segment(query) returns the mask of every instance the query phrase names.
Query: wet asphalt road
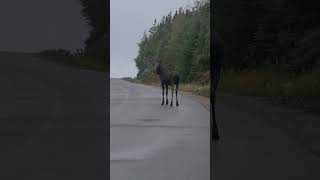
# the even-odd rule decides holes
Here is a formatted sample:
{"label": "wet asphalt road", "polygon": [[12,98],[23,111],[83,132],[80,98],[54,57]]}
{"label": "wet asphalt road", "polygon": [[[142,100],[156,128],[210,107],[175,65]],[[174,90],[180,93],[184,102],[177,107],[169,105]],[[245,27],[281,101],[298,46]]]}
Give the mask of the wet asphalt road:
{"label": "wet asphalt road", "polygon": [[108,150],[107,119],[108,112],[106,87],[107,77],[103,73],[81,70],[56,64],[28,54],[18,53],[0,53],[1,64],[0,69],[0,142],[1,146],[0,153],[0,179],[62,180],[66,179],[89,180],[87,179],[104,180],[108,178],[107,170],[108,166],[107,154]]}
{"label": "wet asphalt road", "polygon": [[[108,143],[109,139],[107,126],[108,122],[107,90],[108,78],[102,73],[78,69],[56,64],[34,56],[30,54],[18,53],[6,53],[0,52],[0,83],[0,179],[64,180],[75,179],[79,180],[96,179],[108,179]],[[184,96],[179,96],[181,106],[177,107],[161,106],[161,92],[159,88],[131,83],[117,79],[111,79],[110,100],[110,123],[111,129],[110,146],[110,163],[111,179],[116,180],[128,179],[133,180],[155,179],[159,180],[164,179],[209,179],[210,147],[209,111],[196,102]],[[217,118],[222,138],[221,144],[214,144],[212,150],[214,154],[213,167],[213,179],[217,180],[242,179],[246,180],[255,179],[291,180],[296,179],[320,179],[320,160],[303,146],[280,130],[267,124],[268,119],[282,120],[281,118],[303,119],[303,116],[255,103],[244,97],[227,97],[219,96],[217,103]]]}
{"label": "wet asphalt road", "polygon": [[269,122],[274,121],[282,122],[284,118],[294,121],[307,121],[308,119],[306,114],[267,104],[258,101],[252,98],[219,94],[217,100],[217,104],[216,108],[218,125],[220,129],[221,141],[213,144],[213,162],[212,166],[213,172],[212,176],[214,180],[230,180],[234,179],[241,180],[303,180],[320,180],[320,158],[312,153],[302,144],[293,137],[288,135],[284,130]]}
{"label": "wet asphalt road", "polygon": [[110,172],[111,180],[126,179],[149,180],[153,179],[162,180],[187,180],[191,179],[204,180],[209,180],[210,170],[210,112],[201,105],[187,97],[179,96],[180,107],[161,106],[161,92],[160,88],[137,84],[130,83],[119,79],[111,79],[110,84],[110,123],[111,129],[110,136]]}

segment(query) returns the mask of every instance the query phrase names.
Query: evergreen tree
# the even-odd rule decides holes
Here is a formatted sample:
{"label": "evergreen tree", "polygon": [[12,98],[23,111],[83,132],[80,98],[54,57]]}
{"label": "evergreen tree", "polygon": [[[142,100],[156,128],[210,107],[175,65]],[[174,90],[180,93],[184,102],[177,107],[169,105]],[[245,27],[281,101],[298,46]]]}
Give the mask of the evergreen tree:
{"label": "evergreen tree", "polygon": [[[142,80],[147,80],[147,77],[152,77],[154,65],[161,60],[164,65],[173,70],[178,71],[181,75],[183,82],[191,82],[200,78],[202,74],[209,70],[210,57],[209,55],[210,33],[209,11],[210,5],[208,0],[196,1],[194,8],[192,10],[180,8],[172,15],[172,11],[162,18],[160,22],[155,21],[149,30],[149,34],[144,36],[139,44],[139,53],[135,60],[138,70],[138,78]],[[149,58],[144,58],[147,53]]]}

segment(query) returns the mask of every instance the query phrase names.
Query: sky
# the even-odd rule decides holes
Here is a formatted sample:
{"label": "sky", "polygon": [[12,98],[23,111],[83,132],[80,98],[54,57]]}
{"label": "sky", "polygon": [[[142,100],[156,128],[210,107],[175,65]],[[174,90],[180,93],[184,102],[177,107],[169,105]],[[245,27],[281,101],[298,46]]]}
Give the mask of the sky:
{"label": "sky", "polygon": [[[0,33],[0,51],[11,51],[36,52],[46,49],[61,48],[70,50],[84,47],[84,41],[89,35],[90,28],[86,23],[80,12],[81,7],[77,0],[1,0],[0,5],[0,20],[1,24]],[[144,31],[149,29],[153,23],[155,19],[159,20],[171,11],[174,11],[181,6],[186,7],[186,5],[192,6],[194,0],[110,0],[110,56],[111,65],[110,72],[110,77],[135,77],[137,73],[137,69],[134,60],[138,53],[138,43],[142,36]]]}
{"label": "sky", "polygon": [[0,51],[12,51],[35,52],[45,49],[58,48],[63,48],[71,50],[77,48],[83,48],[85,40],[88,36],[89,27],[80,13],[81,7],[76,0],[1,0],[0,5],[0,20],[1,24],[0,31]]}
{"label": "sky", "polygon": [[110,77],[114,78],[129,77],[136,77],[137,69],[134,60],[138,53],[138,43],[143,36],[143,32],[148,30],[152,25],[155,19],[160,20],[163,16],[167,15],[170,11],[174,11],[181,7],[189,7],[193,5],[194,0],[111,0],[110,3]]}

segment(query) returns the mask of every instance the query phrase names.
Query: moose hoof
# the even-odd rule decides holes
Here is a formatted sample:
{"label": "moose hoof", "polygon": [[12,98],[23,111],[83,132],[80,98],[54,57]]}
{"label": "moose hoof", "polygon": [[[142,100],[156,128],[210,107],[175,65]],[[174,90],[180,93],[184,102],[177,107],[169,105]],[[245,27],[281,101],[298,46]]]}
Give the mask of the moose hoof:
{"label": "moose hoof", "polygon": [[172,108],[172,103],[170,105]]}
{"label": "moose hoof", "polygon": [[179,106],[178,102],[177,104],[176,102],[176,106]]}

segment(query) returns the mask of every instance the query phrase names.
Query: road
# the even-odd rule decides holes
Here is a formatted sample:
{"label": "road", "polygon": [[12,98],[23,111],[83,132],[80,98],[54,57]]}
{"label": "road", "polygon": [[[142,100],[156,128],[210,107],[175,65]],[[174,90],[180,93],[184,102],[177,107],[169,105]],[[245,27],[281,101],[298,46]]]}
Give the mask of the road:
{"label": "road", "polygon": [[52,180],[89,179],[104,180],[108,178],[108,162],[107,158],[108,146],[107,112],[108,108],[107,103],[107,77],[102,73],[78,69],[56,64],[32,55],[23,53],[10,53],[0,52],[1,63],[0,70],[0,94],[1,98],[0,105],[0,179],[9,180],[13,179]]}
{"label": "road", "polygon": [[303,179],[310,180],[320,180],[320,158],[311,153],[306,147],[294,138],[286,133],[283,129],[270,121],[283,122],[285,118],[294,121],[307,121],[311,119],[304,113],[291,110],[263,103],[259,100],[251,98],[219,94],[217,100],[217,105],[216,109],[217,115],[217,119],[222,139],[221,142],[213,144],[213,167],[212,165],[213,172],[212,176],[214,180],[228,180],[232,179],[243,180],[299,180]]}
{"label": "road", "polygon": [[180,106],[176,107],[165,106],[161,106],[161,92],[160,88],[137,84],[130,83],[119,79],[111,79],[110,84],[110,124],[111,130],[110,135],[110,172],[111,180],[126,179],[148,180],[153,179],[162,180],[185,180],[190,179],[205,180],[209,180],[210,172],[210,112],[200,104],[187,97],[179,95],[179,100]]}
{"label": "road", "polygon": [[[1,52],[0,81],[0,145],[0,179],[66,180],[73,179],[83,180],[92,179],[108,179],[108,123],[107,89],[108,77],[101,73],[63,66],[29,54],[21,53],[7,53]],[[159,88],[138,84],[134,84],[117,79],[110,79],[110,101],[111,105],[110,110],[110,163],[111,179],[160,179],[209,179],[210,151],[209,111],[200,104],[186,96],[180,96],[180,107],[161,106],[161,92]],[[269,124],[268,119],[280,120],[286,118],[297,120],[304,119],[304,115],[286,111],[257,103],[248,98],[232,96],[218,96],[217,105],[217,118],[222,138],[221,144],[214,144],[212,149],[213,155],[213,179],[218,180],[240,179],[249,180],[253,179],[270,180],[320,179],[320,160],[294,139],[290,137],[280,129]]]}

